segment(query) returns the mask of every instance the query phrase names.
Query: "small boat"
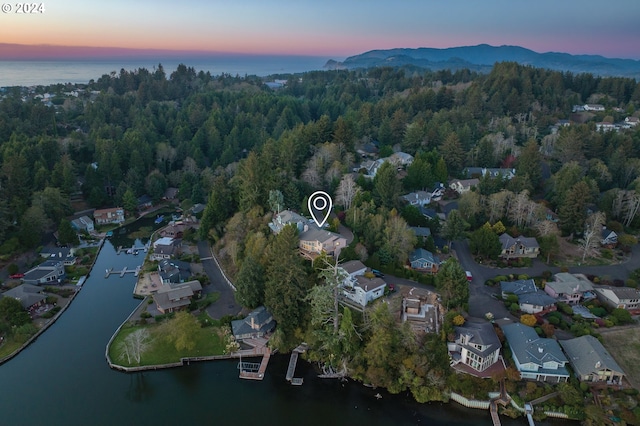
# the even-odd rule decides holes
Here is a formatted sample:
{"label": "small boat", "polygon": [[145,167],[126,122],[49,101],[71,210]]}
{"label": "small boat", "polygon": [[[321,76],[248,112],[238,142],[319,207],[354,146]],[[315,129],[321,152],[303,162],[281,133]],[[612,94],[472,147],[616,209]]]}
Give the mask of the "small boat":
{"label": "small boat", "polygon": [[138,255],[138,253],[139,253],[137,249],[133,251],[133,255]]}
{"label": "small boat", "polygon": [[113,231],[107,231],[105,235],[108,239],[109,238],[113,236]]}
{"label": "small boat", "polygon": [[126,254],[132,254],[133,253],[132,249],[128,249],[126,252]]}
{"label": "small boat", "polygon": [[164,221],[164,216],[162,215],[158,215],[156,219],[155,220],[155,224],[159,224]]}

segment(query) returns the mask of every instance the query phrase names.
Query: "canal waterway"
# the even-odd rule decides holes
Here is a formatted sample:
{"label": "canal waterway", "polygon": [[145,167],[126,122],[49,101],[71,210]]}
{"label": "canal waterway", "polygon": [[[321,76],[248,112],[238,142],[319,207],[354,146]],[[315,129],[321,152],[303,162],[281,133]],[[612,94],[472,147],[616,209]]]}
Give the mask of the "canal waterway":
{"label": "canal waterway", "polygon": [[[140,302],[132,297],[135,280],[134,274],[103,276],[106,269],[136,268],[143,260],[143,255],[116,254],[116,249],[111,241],[106,241],[97,259],[92,273],[71,305],[47,331],[15,358],[0,366],[0,425],[155,425],[199,424],[234,425],[253,424],[274,425],[492,425],[488,411],[466,409],[456,404],[416,404],[409,395],[390,395],[382,391],[366,388],[357,383],[318,379],[310,365],[299,362],[295,376],[304,378],[304,386],[292,386],[285,381],[288,358],[285,354],[272,357],[263,382],[245,381],[238,378],[237,361],[219,361],[199,363],[175,369],[129,374],[111,370],[105,360],[105,346],[114,331]],[[526,419],[512,420],[503,418],[503,425],[525,425]],[[379,392],[384,398],[378,399],[374,396]]]}

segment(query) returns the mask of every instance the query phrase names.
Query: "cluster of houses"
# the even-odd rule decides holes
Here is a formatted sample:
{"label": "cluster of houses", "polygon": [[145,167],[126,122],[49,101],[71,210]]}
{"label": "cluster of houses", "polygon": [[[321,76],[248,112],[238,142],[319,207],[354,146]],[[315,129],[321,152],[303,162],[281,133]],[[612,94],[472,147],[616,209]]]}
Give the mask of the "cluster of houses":
{"label": "cluster of houses", "polygon": [[[604,132],[617,131],[617,132],[635,128],[640,123],[640,119],[635,116],[628,116],[623,121],[615,123],[608,121],[596,122],[596,130]],[[583,105],[574,105],[572,110],[574,113],[579,112],[605,112],[605,107],[600,104],[585,104]],[[558,120],[555,125],[551,126],[551,133],[557,133],[561,127],[565,127],[571,125],[570,120]],[[623,112],[621,109],[613,108],[619,112]]]}
{"label": "cluster of houses", "polygon": [[[580,381],[613,385],[621,385],[625,374],[613,358],[595,337],[587,335],[572,339],[559,341],[555,339],[539,337],[535,329],[524,324],[498,321],[511,352],[515,366],[523,379],[556,383],[568,381],[570,365]],[[627,309],[633,314],[639,314],[640,291],[625,287],[595,286],[582,274],[558,273],[545,286],[544,291],[538,288],[532,280],[520,280],[512,282],[501,282],[502,296],[517,295],[519,308],[524,312],[539,315],[555,310],[556,302],[563,302],[578,308],[580,303],[597,297],[602,303],[613,308]],[[469,319],[463,326],[455,327],[455,336],[448,344],[452,366],[458,370],[484,377],[493,372],[504,368],[504,362],[500,360],[501,345],[493,325],[485,321]],[[574,313],[580,312],[577,308]]]}

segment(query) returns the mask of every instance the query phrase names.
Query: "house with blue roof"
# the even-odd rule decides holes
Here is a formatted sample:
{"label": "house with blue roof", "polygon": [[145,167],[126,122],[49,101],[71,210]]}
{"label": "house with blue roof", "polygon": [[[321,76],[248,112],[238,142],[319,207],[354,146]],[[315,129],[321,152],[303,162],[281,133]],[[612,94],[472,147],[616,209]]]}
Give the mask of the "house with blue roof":
{"label": "house with blue roof", "polygon": [[409,259],[410,264],[412,269],[423,272],[437,273],[439,266],[439,258],[429,251],[421,248],[418,248],[411,253]]}
{"label": "house with blue roof", "polygon": [[568,360],[557,341],[553,339],[539,337],[533,328],[520,323],[513,323],[501,326],[511,351],[513,360],[518,371],[523,379],[554,383],[567,382],[569,378],[569,372],[566,366]]}

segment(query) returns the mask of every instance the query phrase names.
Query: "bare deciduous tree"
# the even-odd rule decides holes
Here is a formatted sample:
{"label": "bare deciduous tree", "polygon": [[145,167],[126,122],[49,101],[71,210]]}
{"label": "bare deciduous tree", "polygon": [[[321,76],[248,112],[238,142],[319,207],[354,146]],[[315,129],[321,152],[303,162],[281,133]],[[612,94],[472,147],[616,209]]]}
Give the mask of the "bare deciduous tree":
{"label": "bare deciduous tree", "polygon": [[336,192],[336,202],[344,206],[345,210],[349,210],[351,206],[352,202],[354,198],[360,191],[360,187],[356,183],[353,178],[352,174],[345,174],[341,180]]}
{"label": "bare deciduous tree", "polygon": [[587,253],[592,252],[599,244],[601,238],[602,228],[605,222],[605,214],[602,212],[596,212],[589,216],[586,221],[586,228],[583,234],[583,238],[579,240],[580,246],[583,251],[582,261],[585,260]]}
{"label": "bare deciduous tree", "polygon": [[141,328],[131,333],[124,339],[120,345],[120,350],[121,352],[120,359],[127,359],[127,363],[131,364],[133,359],[136,364],[140,364],[142,354],[148,349],[151,342],[151,337],[149,332],[146,328]]}

